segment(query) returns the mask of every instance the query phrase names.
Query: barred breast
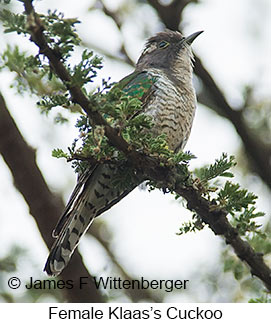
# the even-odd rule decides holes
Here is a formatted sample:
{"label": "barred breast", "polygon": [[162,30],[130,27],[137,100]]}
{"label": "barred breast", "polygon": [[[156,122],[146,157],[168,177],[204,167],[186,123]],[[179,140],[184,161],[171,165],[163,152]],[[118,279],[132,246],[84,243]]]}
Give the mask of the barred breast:
{"label": "barred breast", "polygon": [[195,112],[196,100],[195,92],[191,82],[186,82],[184,87],[181,81],[176,79],[176,83],[166,75],[166,74],[154,69],[148,72],[151,76],[156,78],[154,93],[150,101],[145,109],[145,113],[153,117],[154,123],[154,134],[158,135],[164,132],[167,136],[168,144],[170,149],[177,151],[184,148],[186,144],[190,134]]}

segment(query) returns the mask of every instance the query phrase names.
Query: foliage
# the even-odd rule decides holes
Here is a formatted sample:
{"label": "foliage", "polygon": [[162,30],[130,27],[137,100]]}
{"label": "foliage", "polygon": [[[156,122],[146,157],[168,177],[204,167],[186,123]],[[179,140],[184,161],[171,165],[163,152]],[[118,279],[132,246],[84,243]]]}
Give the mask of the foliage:
{"label": "foliage", "polygon": [[201,181],[202,183],[207,182],[219,176],[226,177],[233,177],[232,173],[228,171],[231,167],[235,165],[234,158],[232,155],[228,159],[227,156],[224,152],[220,159],[215,160],[215,163],[208,166],[206,166],[196,170],[195,173]]}
{"label": "foliage", "polygon": [[93,80],[97,75],[97,69],[103,68],[101,63],[102,59],[95,55],[94,56],[92,51],[84,50],[82,54],[82,57],[80,62],[76,66],[75,64],[71,70],[70,68],[70,72],[72,76],[72,80],[70,86],[77,86],[81,87],[86,84],[93,81]]}
{"label": "foliage", "polygon": [[269,294],[266,294],[258,298],[252,299],[249,300],[249,303],[271,303],[271,297],[269,296],[267,295]]}
{"label": "foliage", "polygon": [[182,225],[179,229],[179,231],[177,234],[177,235],[181,235],[190,232],[194,232],[202,230],[204,227],[204,225],[202,221],[198,215],[194,213],[192,216],[192,221],[190,221],[182,223]]}
{"label": "foliage", "polygon": [[10,71],[15,73],[14,83],[10,86],[15,88],[19,94],[21,94],[28,90],[32,94],[39,96],[55,94],[61,91],[65,91],[63,84],[53,75],[49,78],[49,72],[50,70],[47,64],[44,64],[41,57],[37,55],[36,56],[30,55],[24,51],[21,51],[18,46],[10,47],[12,46],[8,45],[1,55],[1,62],[0,69],[8,68]]}
{"label": "foliage", "polygon": [[[256,295],[261,295],[265,293],[259,281],[255,280],[251,281],[251,274],[247,266],[242,265],[242,264],[236,255],[232,251],[229,247],[226,247],[222,253],[221,258],[224,264],[224,272],[231,272],[234,278],[239,281],[243,291],[248,290]],[[262,228],[259,233],[258,229],[256,234],[248,234],[245,236],[250,245],[254,248],[255,252],[264,255],[268,263],[270,263],[271,245],[270,223]],[[269,295],[267,294],[259,298],[265,298]]]}
{"label": "foliage", "polygon": [[21,14],[16,14],[6,9],[4,9],[0,11],[0,19],[3,23],[3,27],[5,28],[5,33],[15,32],[19,35],[24,33],[24,35],[28,33],[26,23],[26,16]]}
{"label": "foliage", "polygon": [[256,212],[255,206],[250,206],[255,204],[257,197],[255,194],[249,192],[245,189],[241,189],[239,184],[234,184],[228,181],[227,181],[222,189],[221,188],[218,194],[218,201],[221,206],[233,217],[232,223],[239,231],[240,235],[244,235],[249,232],[252,232],[261,234],[260,225],[257,225],[254,219],[262,216],[265,214],[262,212]]}
{"label": "foliage", "polygon": [[45,31],[44,34],[47,42],[54,51],[58,53],[62,60],[66,60],[71,54],[74,49],[74,47],[80,44],[80,39],[77,34],[75,30],[75,25],[81,22],[76,19],[64,19],[63,13],[49,10],[46,16],[41,15],[40,17],[44,26]]}

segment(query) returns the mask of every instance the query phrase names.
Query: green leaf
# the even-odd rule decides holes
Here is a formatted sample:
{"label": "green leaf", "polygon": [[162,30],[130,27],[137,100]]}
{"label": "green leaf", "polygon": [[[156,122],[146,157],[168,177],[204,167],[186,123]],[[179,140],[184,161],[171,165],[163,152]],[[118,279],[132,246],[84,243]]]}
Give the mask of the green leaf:
{"label": "green leaf", "polygon": [[196,170],[195,172],[199,179],[207,182],[219,176],[229,177],[233,177],[233,173],[227,171],[236,164],[234,161],[234,156],[230,156],[230,157],[225,153],[224,152],[220,158],[221,159],[216,159],[214,164],[209,165]]}
{"label": "green leaf", "polygon": [[61,149],[57,148],[58,149],[54,149],[52,152],[52,156],[56,158],[67,158],[65,159],[69,158],[69,155],[66,153]]}
{"label": "green leaf", "polygon": [[22,34],[20,33],[27,34],[28,32],[28,30],[26,28],[26,16],[24,15],[12,13],[12,12],[6,9],[4,9],[0,11],[0,19],[3,23],[4,28],[4,32],[7,33],[13,32],[17,32],[17,34]]}
{"label": "green leaf", "polygon": [[92,82],[93,82],[93,80],[97,75],[97,69],[101,69],[102,67],[102,58],[97,56],[98,55],[94,55],[92,51],[84,50],[82,54],[82,58],[79,64],[75,65],[71,70],[72,78],[71,85],[73,86],[77,86],[81,87],[87,83]]}

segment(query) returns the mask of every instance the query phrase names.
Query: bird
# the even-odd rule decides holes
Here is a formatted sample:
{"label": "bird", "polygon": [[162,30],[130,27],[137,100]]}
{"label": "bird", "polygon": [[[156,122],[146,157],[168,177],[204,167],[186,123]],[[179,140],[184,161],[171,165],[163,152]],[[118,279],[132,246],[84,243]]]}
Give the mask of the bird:
{"label": "bird", "polygon": [[[132,73],[122,79],[116,85],[129,96],[139,98],[142,103],[142,113],[153,118],[152,128],[148,130],[155,136],[165,134],[169,149],[175,152],[182,150],[186,144],[190,134],[196,107],[196,93],[192,82],[193,70],[193,56],[191,44],[203,31],[196,32],[187,37],[178,31],[173,31],[167,29],[156,34],[148,39]],[[122,189],[115,186],[113,178],[119,174],[119,169],[113,163],[92,165],[80,174],[75,187],[55,229],[53,235],[56,239],[51,249],[45,265],[44,270],[49,276],[58,276],[68,264],[81,238],[89,228],[95,218],[106,211],[122,199],[136,187],[143,182],[143,178],[135,178],[127,187]]]}

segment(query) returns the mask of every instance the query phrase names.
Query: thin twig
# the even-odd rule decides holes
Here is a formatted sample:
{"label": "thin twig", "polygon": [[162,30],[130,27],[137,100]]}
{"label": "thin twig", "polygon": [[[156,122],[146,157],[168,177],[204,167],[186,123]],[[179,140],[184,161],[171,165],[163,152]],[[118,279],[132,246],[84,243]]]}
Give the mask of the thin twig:
{"label": "thin twig", "polygon": [[[116,25],[122,35],[121,27],[122,29],[122,21],[121,21],[117,12],[110,10],[106,7],[102,0],[99,1],[99,2],[101,6],[101,9],[104,13],[106,15],[112,19]],[[119,53],[124,57],[126,62],[131,65],[133,66],[134,64],[133,60],[129,56],[125,46],[124,41],[122,41]]]}

